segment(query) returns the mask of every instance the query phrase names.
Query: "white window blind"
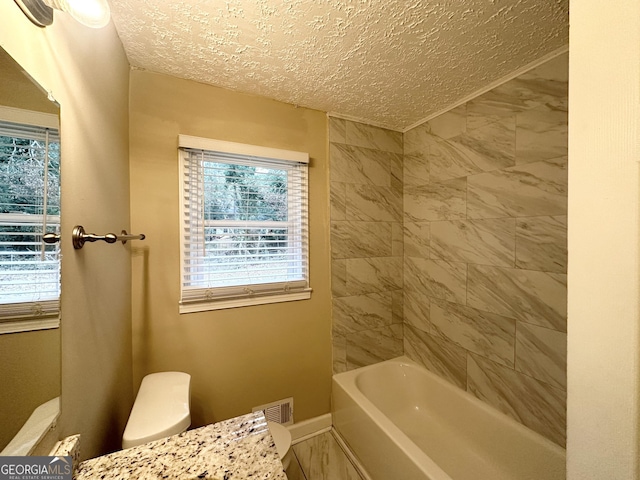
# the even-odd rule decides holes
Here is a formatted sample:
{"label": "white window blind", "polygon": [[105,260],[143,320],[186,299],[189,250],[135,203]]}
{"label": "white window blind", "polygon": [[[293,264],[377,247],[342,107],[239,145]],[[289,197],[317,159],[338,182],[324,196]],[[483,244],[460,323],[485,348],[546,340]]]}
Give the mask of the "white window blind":
{"label": "white window blind", "polygon": [[58,131],[54,129],[0,121],[0,321],[43,318],[57,316],[59,311],[60,279],[60,253],[58,244],[48,245],[41,241],[44,233],[60,231],[60,145]]}
{"label": "white window blind", "polygon": [[181,313],[204,310],[309,298],[310,294],[308,275],[308,233],[307,154],[191,137],[180,136],[181,145],[182,237],[181,247],[182,267]]}

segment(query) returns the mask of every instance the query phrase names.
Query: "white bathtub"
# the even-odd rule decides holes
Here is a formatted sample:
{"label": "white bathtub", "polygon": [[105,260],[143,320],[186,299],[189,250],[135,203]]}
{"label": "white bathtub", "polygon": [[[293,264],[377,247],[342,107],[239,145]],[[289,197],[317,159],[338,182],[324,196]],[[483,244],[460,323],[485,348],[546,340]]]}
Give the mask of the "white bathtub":
{"label": "white bathtub", "polygon": [[565,450],[418,365],[404,356],[388,361],[333,376],[332,403],[334,428],[373,480],[565,480]]}

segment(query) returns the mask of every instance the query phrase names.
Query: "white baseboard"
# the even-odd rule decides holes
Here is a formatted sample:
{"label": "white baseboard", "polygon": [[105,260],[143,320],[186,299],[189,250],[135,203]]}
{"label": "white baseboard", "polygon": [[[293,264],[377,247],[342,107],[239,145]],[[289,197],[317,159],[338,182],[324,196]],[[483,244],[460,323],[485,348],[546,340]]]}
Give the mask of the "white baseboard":
{"label": "white baseboard", "polygon": [[332,427],[332,415],[329,413],[323,415],[295,423],[287,427],[292,436],[292,444],[296,444],[314,436],[330,431]]}

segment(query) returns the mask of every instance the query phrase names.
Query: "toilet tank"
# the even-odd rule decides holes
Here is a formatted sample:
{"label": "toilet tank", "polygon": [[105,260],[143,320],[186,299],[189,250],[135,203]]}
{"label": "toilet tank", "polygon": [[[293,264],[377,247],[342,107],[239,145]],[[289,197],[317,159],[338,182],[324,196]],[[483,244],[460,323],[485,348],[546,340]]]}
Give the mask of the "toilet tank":
{"label": "toilet tank", "polygon": [[122,445],[124,449],[184,432],[189,426],[191,422],[190,413],[190,375],[182,372],[160,372],[147,375],[143,379],[123,435]]}

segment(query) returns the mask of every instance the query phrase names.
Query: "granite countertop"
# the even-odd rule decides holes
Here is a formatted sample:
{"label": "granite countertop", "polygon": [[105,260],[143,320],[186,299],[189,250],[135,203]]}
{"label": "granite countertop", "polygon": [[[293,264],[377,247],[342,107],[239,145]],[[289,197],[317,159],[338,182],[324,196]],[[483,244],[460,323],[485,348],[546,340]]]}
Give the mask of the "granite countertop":
{"label": "granite countertop", "polygon": [[75,480],[96,479],[112,480],[131,479],[149,480],[154,479],[185,479],[236,480],[250,479],[273,480],[287,480],[286,476],[264,416],[262,412],[256,412],[189,431],[184,433],[85,461],[79,465],[75,476]]}

